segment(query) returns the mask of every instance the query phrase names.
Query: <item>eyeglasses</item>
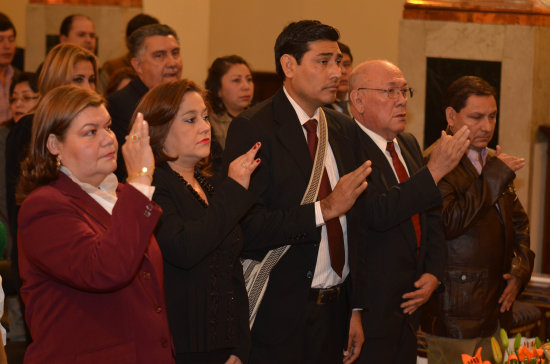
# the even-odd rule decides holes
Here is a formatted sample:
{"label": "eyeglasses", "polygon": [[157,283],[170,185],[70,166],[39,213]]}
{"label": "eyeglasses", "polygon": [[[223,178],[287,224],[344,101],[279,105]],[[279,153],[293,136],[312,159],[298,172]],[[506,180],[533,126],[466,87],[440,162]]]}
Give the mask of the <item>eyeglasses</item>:
{"label": "eyeglasses", "polygon": [[363,87],[365,88],[359,88],[356,90],[372,90],[377,91],[384,92],[388,98],[393,100],[398,98],[399,93],[402,93],[401,94],[405,99],[412,98],[414,94],[414,89],[412,88],[406,88],[392,87],[385,89],[373,88],[369,88]]}
{"label": "eyeglasses", "polygon": [[16,101],[21,101],[25,103],[31,102],[32,101],[38,99],[38,96],[24,96],[20,98],[10,97],[9,99],[9,103],[12,104],[18,102]]}

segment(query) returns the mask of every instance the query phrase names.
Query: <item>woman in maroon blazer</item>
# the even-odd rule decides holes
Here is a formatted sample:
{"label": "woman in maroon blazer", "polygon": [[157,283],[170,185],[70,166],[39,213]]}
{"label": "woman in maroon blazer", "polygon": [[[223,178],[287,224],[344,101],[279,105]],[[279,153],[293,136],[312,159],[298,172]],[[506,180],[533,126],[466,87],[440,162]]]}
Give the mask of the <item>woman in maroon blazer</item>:
{"label": "woman in maroon blazer", "polygon": [[128,184],[119,184],[112,172],[116,169],[117,141],[110,127],[111,121],[102,97],[91,91],[73,86],[62,86],[47,93],[38,107],[33,127],[30,153],[23,165],[19,191],[24,200],[19,215],[19,262],[22,281],[21,295],[26,307],[26,318],[33,340],[27,349],[24,363],[173,363],[172,342],[165,309],[161,252],[152,234],[162,210],[150,200],[154,189],[151,184],[154,161],[149,143],[148,124],[141,118],[134,126],[122,149],[129,175]]}

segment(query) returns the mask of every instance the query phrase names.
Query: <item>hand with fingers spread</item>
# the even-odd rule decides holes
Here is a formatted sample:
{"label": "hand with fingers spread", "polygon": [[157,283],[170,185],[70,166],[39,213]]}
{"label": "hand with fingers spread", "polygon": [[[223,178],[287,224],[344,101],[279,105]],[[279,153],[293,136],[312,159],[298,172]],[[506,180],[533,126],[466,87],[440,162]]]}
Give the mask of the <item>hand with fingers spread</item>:
{"label": "hand with fingers spread", "polygon": [[122,147],[122,152],[127,170],[128,176],[127,180],[144,184],[150,185],[152,182],[155,163],[154,158],[150,144],[149,129],[148,123],[144,119],[142,113],[138,113],[135,121],[129,134],[125,137],[126,141]]}
{"label": "hand with fingers spread", "polygon": [[503,153],[501,148],[500,145],[497,145],[496,150],[496,156],[510,168],[511,170],[515,172],[525,166],[526,162],[524,158],[520,158]]}
{"label": "hand with fingers spread", "polygon": [[258,151],[261,146],[261,142],[257,142],[248,152],[238,157],[231,162],[228,169],[228,176],[237,182],[246,189],[248,189],[250,182],[250,178],[255,169],[257,168],[260,162],[260,158],[255,158]]}
{"label": "hand with fingers spread", "polygon": [[321,210],[325,222],[344,214],[351,209],[356,200],[367,187],[366,177],[372,172],[371,161],[367,161],[355,170],[343,176],[338,182],[331,193],[321,201]]}
{"label": "hand with fingers spread", "polygon": [[414,284],[416,290],[405,294],[401,297],[406,300],[400,306],[405,314],[412,314],[422,305],[427,302],[433,292],[439,284],[439,282],[435,276],[429,273],[424,273]]}
{"label": "hand with fingers spread", "polygon": [[436,184],[459,163],[460,160],[470,145],[470,141],[468,140],[469,130],[465,125],[459,131],[452,136],[446,134],[443,130],[439,141],[431,154],[429,162],[427,164],[428,169],[429,169]]}

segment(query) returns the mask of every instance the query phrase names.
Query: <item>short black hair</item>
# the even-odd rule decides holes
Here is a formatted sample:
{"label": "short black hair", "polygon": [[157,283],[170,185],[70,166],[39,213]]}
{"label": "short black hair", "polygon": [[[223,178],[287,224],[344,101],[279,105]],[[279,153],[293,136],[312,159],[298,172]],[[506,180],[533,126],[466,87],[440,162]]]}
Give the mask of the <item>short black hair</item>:
{"label": "short black hair", "polygon": [[73,14],[64,18],[60,26],[60,29],[59,34],[61,35],[68,36],[75,18],[80,17],[86,18],[87,19],[93,22],[91,18],[85,15],[79,14]]}
{"label": "short black hair", "polygon": [[451,106],[458,114],[465,106],[468,98],[473,95],[480,96],[492,96],[497,100],[497,94],[495,88],[482,78],[475,76],[462,76],[451,83],[446,92],[444,100],[444,109]]}
{"label": "short black hair", "polygon": [[300,65],[302,57],[309,49],[309,42],[321,40],[325,40],[337,42],[339,38],[339,34],[338,30],[328,25],[323,24],[316,20],[302,20],[300,21],[291,23],[284,28],[277,38],[274,49],[275,51],[275,62],[277,74],[284,80],[286,78],[281,65],[280,59],[282,55],[287,54],[292,55]]}
{"label": "short black hair", "polygon": [[8,16],[1,12],[0,13],[0,31],[6,31],[13,28],[14,36],[16,36],[16,30],[14,25]]}
{"label": "short black hair", "polygon": [[347,54],[350,58],[351,62],[353,62],[353,57],[350,48],[346,44],[339,42],[338,41],[338,45],[342,54]]}
{"label": "short black hair", "polygon": [[32,90],[36,93],[38,93],[38,78],[36,74],[35,73],[27,72],[19,72],[14,76],[10,85],[9,94],[11,96],[13,92],[16,85],[21,83],[28,82],[29,85]]}
{"label": "short black hair", "polygon": [[133,32],[143,26],[154,24],[158,24],[160,23],[158,19],[147,14],[141,13],[136,15],[127,23],[126,32],[126,38],[128,39]]}
{"label": "short black hair", "polygon": [[137,58],[142,49],[147,38],[153,36],[168,36],[172,35],[179,44],[179,40],[176,33],[172,28],[167,25],[163,24],[149,24],[151,25],[142,26],[132,33],[128,39],[128,48],[132,56]]}

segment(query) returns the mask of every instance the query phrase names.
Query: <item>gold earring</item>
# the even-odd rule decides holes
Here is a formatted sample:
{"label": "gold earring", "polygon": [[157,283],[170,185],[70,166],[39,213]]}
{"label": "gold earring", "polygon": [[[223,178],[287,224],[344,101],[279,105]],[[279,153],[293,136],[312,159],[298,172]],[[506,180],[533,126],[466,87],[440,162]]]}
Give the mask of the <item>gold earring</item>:
{"label": "gold earring", "polygon": [[61,165],[61,161],[59,157],[60,156],[56,156],[56,166],[59,171]]}

